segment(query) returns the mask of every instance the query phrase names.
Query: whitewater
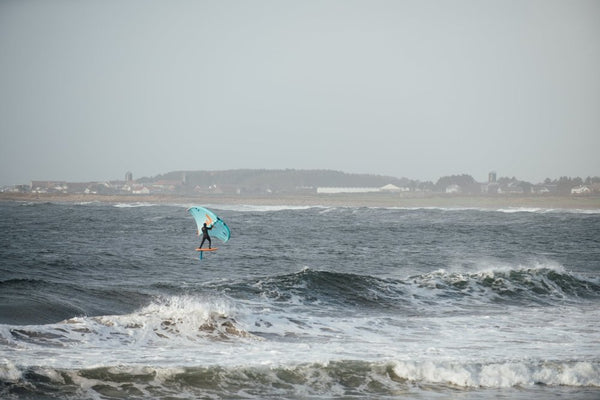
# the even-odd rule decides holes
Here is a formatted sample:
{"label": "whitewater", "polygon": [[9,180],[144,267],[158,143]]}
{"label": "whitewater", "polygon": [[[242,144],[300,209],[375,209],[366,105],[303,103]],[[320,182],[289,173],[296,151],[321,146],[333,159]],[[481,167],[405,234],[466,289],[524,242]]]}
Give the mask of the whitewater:
{"label": "whitewater", "polygon": [[200,261],[194,249],[198,244],[195,222],[186,211],[191,205],[0,202],[0,399],[168,399],[179,398],[262,399],[336,399],[359,398],[421,399],[495,399],[600,398],[600,210],[384,208],[348,207],[303,207],[201,204],[217,212],[231,228],[231,239]]}

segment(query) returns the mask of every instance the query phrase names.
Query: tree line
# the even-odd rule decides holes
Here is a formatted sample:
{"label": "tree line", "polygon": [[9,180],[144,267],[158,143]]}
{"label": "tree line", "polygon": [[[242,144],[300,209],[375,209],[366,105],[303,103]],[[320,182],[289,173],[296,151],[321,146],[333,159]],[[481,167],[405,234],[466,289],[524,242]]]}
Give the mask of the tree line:
{"label": "tree line", "polygon": [[[162,181],[177,181],[189,189],[196,187],[210,187],[215,185],[226,186],[235,186],[248,191],[264,192],[268,190],[279,191],[294,191],[304,188],[329,187],[380,187],[391,184],[414,191],[445,192],[451,185],[457,185],[463,193],[481,193],[481,185],[471,175],[465,174],[442,176],[436,182],[415,180],[378,175],[348,173],[332,170],[307,170],[285,169],[274,170],[262,169],[237,169],[235,170],[207,171],[175,171],[149,178],[142,178],[137,181],[143,183]],[[557,179],[547,178],[542,184],[552,188],[554,193],[569,194],[572,188],[584,185],[600,184],[600,177],[574,178],[564,176]],[[535,185],[518,179],[514,177],[501,177],[494,183],[502,187],[521,187],[524,193],[529,193]]]}

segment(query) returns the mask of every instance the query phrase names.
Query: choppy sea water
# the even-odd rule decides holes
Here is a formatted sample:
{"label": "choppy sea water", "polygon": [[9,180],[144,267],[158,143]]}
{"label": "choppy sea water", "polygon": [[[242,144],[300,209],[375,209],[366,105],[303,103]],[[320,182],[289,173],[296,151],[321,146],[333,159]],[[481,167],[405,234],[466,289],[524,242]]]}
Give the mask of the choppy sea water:
{"label": "choppy sea water", "polygon": [[547,399],[551,398],[600,399],[600,211],[512,209],[504,210],[222,206],[211,206],[232,229],[232,239],[200,261],[194,249],[198,242],[195,223],[185,210],[190,205],[3,203],[0,211],[0,398],[30,399],[145,398],[304,399],[390,398],[397,399]]}

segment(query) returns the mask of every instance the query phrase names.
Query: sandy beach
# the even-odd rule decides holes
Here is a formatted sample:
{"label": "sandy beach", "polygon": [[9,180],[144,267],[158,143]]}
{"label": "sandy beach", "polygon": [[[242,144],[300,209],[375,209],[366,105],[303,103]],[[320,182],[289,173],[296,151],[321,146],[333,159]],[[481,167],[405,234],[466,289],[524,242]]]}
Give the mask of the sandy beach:
{"label": "sandy beach", "polygon": [[179,195],[118,195],[74,194],[0,193],[0,201],[51,202],[83,203],[89,202],[125,203],[179,204],[208,204],[215,205],[224,204],[309,206],[366,207],[404,207],[477,208],[490,209],[513,208],[568,209],[600,209],[600,196],[594,195],[580,196],[486,195],[477,196],[430,194],[403,194],[381,193],[320,195],[314,194],[286,194],[254,196],[250,195],[223,195],[215,194],[191,196]]}

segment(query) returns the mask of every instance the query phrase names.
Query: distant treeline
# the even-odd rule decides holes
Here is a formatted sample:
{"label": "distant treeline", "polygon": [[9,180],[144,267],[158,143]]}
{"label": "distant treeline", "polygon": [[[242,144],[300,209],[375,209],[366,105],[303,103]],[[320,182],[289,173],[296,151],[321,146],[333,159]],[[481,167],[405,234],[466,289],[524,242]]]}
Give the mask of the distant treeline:
{"label": "distant treeline", "polygon": [[398,186],[408,185],[411,181],[407,179],[387,176],[362,174],[352,174],[329,170],[299,170],[289,169],[283,170],[240,169],[236,170],[210,171],[178,171],[172,172],[152,178],[139,179],[138,182],[167,181],[183,181],[186,185],[207,187],[214,185],[229,185],[246,188],[255,188],[259,190],[271,189],[286,190],[296,190],[303,187],[308,188],[329,186],[348,187],[380,187],[391,183]]}
{"label": "distant treeline", "polygon": [[579,177],[572,178],[564,176],[557,179],[546,178],[544,182],[545,185],[555,185],[558,193],[564,194],[568,194],[572,188],[583,186],[589,186],[600,185],[600,177],[596,176],[592,177],[587,177],[585,180]]}
{"label": "distant treeline", "polygon": [[[259,169],[238,169],[234,170],[208,171],[175,171],[149,178],[138,179],[137,183],[168,182],[179,182],[188,187],[234,186],[242,189],[247,192],[281,191],[295,191],[320,187],[380,187],[390,184],[403,188],[422,191],[444,192],[450,186],[457,185],[465,192],[477,193],[481,191],[479,183],[471,176],[466,174],[445,176],[440,178],[434,183],[430,181],[425,182],[403,178],[379,175],[347,173],[333,170]],[[553,180],[548,177],[542,184],[553,186],[558,193],[570,193],[572,188],[583,185],[600,184],[600,177],[589,177],[585,179],[580,178],[561,177]],[[534,184],[520,180],[516,178],[501,177],[496,180],[497,185],[522,187],[524,192],[530,192]]]}

